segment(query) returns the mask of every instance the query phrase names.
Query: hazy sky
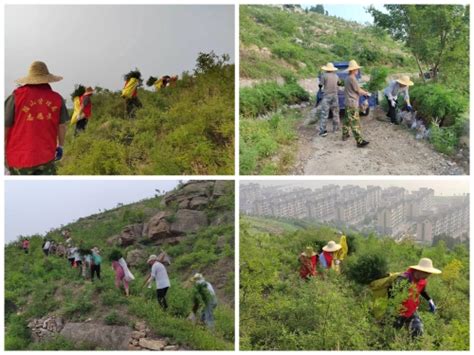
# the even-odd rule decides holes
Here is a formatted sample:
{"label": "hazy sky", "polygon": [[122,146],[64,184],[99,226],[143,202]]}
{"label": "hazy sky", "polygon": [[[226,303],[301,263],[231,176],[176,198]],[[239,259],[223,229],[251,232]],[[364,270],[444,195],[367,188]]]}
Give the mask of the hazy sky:
{"label": "hazy sky", "polygon": [[229,5],[36,5],[7,5],[5,11],[5,94],[9,95],[16,86],[14,80],[26,75],[30,64],[36,60],[46,61],[51,73],[65,77],[63,81],[53,84],[54,89],[68,98],[76,83],[118,90],[123,87],[123,75],[136,67],[140,69],[145,82],[150,75],[180,74],[186,70],[191,71],[194,67],[198,53],[214,50],[216,54],[228,53],[234,62],[234,7]]}
{"label": "hazy sky", "polygon": [[99,209],[111,209],[119,203],[127,204],[138,201],[144,198],[149,198],[155,196],[155,189],[169,191],[177,185],[178,181],[125,181],[61,180],[48,181],[44,180],[41,181],[5,181],[5,227],[6,243],[16,239],[18,235],[29,235],[37,233],[43,233],[49,230],[71,222],[81,217],[85,217],[99,212]]}
{"label": "hazy sky", "polygon": [[[371,4],[357,5],[331,5],[323,3],[324,9],[332,16],[337,16],[347,20],[354,21],[364,24],[367,22],[369,23],[373,23],[373,19],[371,15],[366,12],[366,10]],[[377,9],[385,11],[383,5],[380,4],[372,5]],[[303,8],[314,6],[316,4],[303,4]]]}
{"label": "hazy sky", "polygon": [[[403,187],[410,191],[417,190],[423,187],[431,188],[435,190],[435,195],[456,195],[467,193],[469,192],[469,186],[468,181],[461,180],[451,181],[428,180],[424,181],[416,180],[406,181],[398,180],[400,181],[364,180],[342,181],[335,180],[319,181],[253,181],[254,183],[258,183],[267,186],[301,186],[316,189],[328,184],[345,185],[358,185],[364,187],[371,185],[380,186],[383,188],[394,186]],[[247,183],[242,181],[241,181],[241,185]]]}

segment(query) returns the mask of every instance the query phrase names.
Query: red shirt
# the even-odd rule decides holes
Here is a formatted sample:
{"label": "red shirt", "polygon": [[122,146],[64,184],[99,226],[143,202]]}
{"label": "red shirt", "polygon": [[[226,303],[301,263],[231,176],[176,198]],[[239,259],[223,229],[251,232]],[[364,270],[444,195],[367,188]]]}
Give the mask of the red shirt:
{"label": "red shirt", "polygon": [[62,98],[58,93],[54,92],[48,84],[41,84],[39,85],[25,85],[20,87],[13,92],[15,104],[15,113],[14,124],[9,130],[7,138],[6,153],[6,158],[8,166],[14,168],[29,168],[45,164],[54,160],[57,144],[61,107],[63,103]]}
{"label": "red shirt", "polygon": [[[301,254],[300,258],[307,262],[302,262],[300,269],[300,277],[304,279],[305,278],[309,276],[315,276],[316,274],[317,255],[312,256],[309,258]],[[311,265],[309,268],[309,263],[306,261],[309,261],[310,260]]]}
{"label": "red shirt", "polygon": [[92,93],[84,93],[80,98],[80,103],[82,107],[83,103],[83,102],[86,97],[88,97],[89,98],[88,103],[87,105],[83,107],[83,112],[86,119],[88,119],[91,117],[92,113],[92,103],[90,99],[90,95],[91,97]]}
{"label": "red shirt", "polygon": [[331,268],[333,259],[332,253],[330,252],[323,251],[323,255],[326,261],[326,264],[328,269]]}
{"label": "red shirt", "polygon": [[400,315],[407,318],[411,317],[416,311],[420,303],[419,296],[424,290],[427,284],[427,280],[425,279],[419,280],[417,283],[414,279],[413,274],[413,269],[408,269],[402,276],[408,279],[410,283],[410,287],[408,293],[408,298],[402,302],[402,308],[400,312]]}

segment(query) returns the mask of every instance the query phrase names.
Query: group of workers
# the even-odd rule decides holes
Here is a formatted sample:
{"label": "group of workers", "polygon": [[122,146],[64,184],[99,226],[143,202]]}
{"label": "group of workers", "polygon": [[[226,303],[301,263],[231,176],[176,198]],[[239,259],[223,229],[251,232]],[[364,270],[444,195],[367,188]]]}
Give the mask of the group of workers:
{"label": "group of workers", "polygon": [[[92,115],[92,97],[94,90],[91,86],[83,87],[82,91],[74,91],[73,96],[74,110],[70,118],[63,97],[52,89],[51,83],[61,81],[62,77],[50,73],[46,64],[40,61],[36,61],[31,64],[27,75],[15,81],[19,85],[5,101],[5,162],[8,175],[56,175],[56,162],[62,159],[68,120],[75,125],[75,135],[84,131]],[[141,84],[141,73],[136,70],[124,75],[125,83],[122,93],[122,97],[125,101],[126,113],[129,118],[135,118],[136,110],[142,106],[138,96],[138,88]],[[156,90],[169,86],[175,85],[178,77],[163,76],[155,84]]]}
{"label": "group of workers", "polygon": [[[402,301],[393,325],[397,329],[404,327],[408,328],[410,335],[414,338],[423,335],[423,323],[417,311],[420,304],[420,295],[427,301],[430,312],[435,312],[436,306],[433,300],[428,294],[426,290],[428,277],[433,274],[440,274],[441,270],[434,268],[431,258],[421,258],[418,264],[410,266],[405,272],[392,274],[395,276],[388,285],[386,281],[390,276],[378,280],[374,280],[374,285],[378,282],[386,287],[386,296],[392,298],[399,292],[403,292],[406,297]],[[317,254],[311,246],[307,246],[303,252],[299,255],[300,268],[299,273],[301,278],[308,281],[313,277],[319,276],[323,274],[325,269],[333,269],[337,274],[341,272],[340,268],[341,262],[348,255],[348,245],[345,237],[341,232],[337,232],[341,236],[341,240],[339,244],[333,241],[329,241],[322,249],[321,254]]]}
{"label": "group of workers", "polygon": [[[355,60],[350,60],[346,71],[348,74],[344,82],[345,115],[343,119],[342,130],[342,141],[348,140],[351,132],[356,141],[357,147],[361,148],[366,146],[370,143],[362,137],[359,114],[360,108],[360,97],[363,96],[369,97],[370,93],[360,87],[357,78],[361,66],[359,66]],[[324,71],[319,84],[325,93],[318,107],[317,114],[320,122],[319,127],[319,136],[324,137],[328,134],[326,127],[330,110],[333,115],[333,132],[338,131],[340,127],[338,85],[339,78],[336,73],[338,70],[333,63],[328,63],[320,68]],[[399,78],[390,82],[383,92],[388,105],[387,116],[392,124],[399,124],[396,110],[398,103],[398,97],[401,93],[405,101],[405,108],[409,111],[413,110],[410,101],[408,87],[414,84],[406,74]]]}

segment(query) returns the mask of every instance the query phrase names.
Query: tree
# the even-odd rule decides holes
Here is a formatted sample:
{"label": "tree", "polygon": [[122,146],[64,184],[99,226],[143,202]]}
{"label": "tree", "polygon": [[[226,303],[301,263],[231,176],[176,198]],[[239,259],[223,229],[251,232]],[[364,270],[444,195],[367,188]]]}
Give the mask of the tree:
{"label": "tree", "polygon": [[215,69],[219,69],[223,67],[230,60],[230,56],[228,54],[224,54],[220,56],[216,55],[213,50],[209,53],[200,52],[196,60],[196,66],[194,71],[196,75],[199,74],[203,74]]}
{"label": "tree", "polygon": [[438,79],[438,74],[441,68],[451,71],[449,67],[454,66],[459,69],[460,64],[465,68],[464,72],[468,77],[468,69],[469,53],[468,49],[469,17],[469,7],[462,5],[384,5],[388,13],[381,12],[370,5],[367,11],[373,16],[375,25],[386,30],[395,40],[402,41],[410,50],[415,58],[422,77],[423,73],[422,64],[428,65],[434,79]]}
{"label": "tree", "polygon": [[314,6],[311,6],[309,10],[311,12],[319,13],[320,14],[325,15],[325,13],[324,6],[322,5],[318,5]]}

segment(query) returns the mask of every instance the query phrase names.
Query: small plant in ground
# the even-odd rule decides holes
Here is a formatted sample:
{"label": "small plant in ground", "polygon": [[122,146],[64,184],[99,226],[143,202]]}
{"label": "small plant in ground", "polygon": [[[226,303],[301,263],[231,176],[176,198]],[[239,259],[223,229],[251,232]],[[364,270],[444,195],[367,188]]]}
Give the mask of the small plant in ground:
{"label": "small plant in ground", "polygon": [[129,321],[128,319],[123,316],[119,314],[115,311],[112,311],[112,312],[106,315],[104,319],[104,323],[108,325],[128,325]]}

